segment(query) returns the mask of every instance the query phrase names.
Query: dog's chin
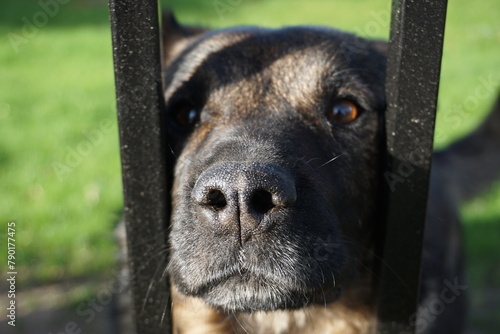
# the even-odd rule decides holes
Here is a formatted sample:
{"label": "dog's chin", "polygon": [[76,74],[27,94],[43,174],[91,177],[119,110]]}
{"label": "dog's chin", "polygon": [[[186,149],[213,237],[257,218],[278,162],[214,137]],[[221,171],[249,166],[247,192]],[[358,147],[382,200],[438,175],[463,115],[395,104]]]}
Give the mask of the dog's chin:
{"label": "dog's chin", "polygon": [[258,277],[248,272],[236,274],[221,280],[216,284],[208,284],[201,288],[194,291],[186,291],[186,289],[179,289],[185,294],[201,298],[209,305],[214,308],[230,313],[239,312],[247,312],[251,313],[261,311],[292,310],[302,308],[312,304],[325,304],[333,302],[339,298],[342,293],[342,286],[333,287],[321,286],[314,288],[302,288],[295,286],[280,285],[270,281],[266,278]]}

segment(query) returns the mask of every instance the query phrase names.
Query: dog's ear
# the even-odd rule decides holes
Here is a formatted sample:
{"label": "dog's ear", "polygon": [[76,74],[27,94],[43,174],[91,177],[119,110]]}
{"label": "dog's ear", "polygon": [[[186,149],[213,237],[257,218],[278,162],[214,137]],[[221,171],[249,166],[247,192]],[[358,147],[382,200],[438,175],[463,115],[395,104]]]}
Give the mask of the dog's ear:
{"label": "dog's ear", "polygon": [[172,60],[184,50],[194,38],[206,31],[204,28],[188,26],[183,26],[178,23],[172,12],[168,11],[164,11],[162,15],[162,32],[163,54],[163,66],[166,67],[172,62]]}

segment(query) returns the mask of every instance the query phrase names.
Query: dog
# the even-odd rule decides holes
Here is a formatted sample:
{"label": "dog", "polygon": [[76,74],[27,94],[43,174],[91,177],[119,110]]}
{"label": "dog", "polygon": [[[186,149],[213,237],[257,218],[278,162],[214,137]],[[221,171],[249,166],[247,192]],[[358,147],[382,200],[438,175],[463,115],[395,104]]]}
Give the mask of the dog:
{"label": "dog", "polygon": [[[176,160],[173,174],[171,223],[169,239],[170,260],[167,268],[171,282],[174,333],[344,333],[370,333],[375,331],[377,320],[376,233],[381,217],[384,164],[384,135],[386,43],[362,39],[348,33],[325,27],[291,27],[276,29],[237,27],[215,30],[181,26],[170,12],[163,15],[163,43],[165,122],[168,143]],[[500,160],[500,102],[489,118],[476,132],[434,155],[422,265],[421,303],[415,322],[419,333],[460,333],[464,325],[466,302],[463,269],[462,233],[457,209],[461,201],[477,193],[499,176]],[[439,314],[426,314],[433,302],[443,296],[451,300]]]}

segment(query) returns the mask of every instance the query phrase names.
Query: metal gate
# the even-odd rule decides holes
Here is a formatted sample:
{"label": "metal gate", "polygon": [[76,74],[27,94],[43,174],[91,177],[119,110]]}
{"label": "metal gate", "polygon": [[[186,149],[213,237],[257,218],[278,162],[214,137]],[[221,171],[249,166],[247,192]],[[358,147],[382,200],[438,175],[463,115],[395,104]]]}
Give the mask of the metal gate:
{"label": "metal gate", "polygon": [[[387,202],[387,214],[386,225],[380,233],[384,240],[381,250],[383,265],[380,272],[379,333],[415,333],[415,323],[411,321],[417,307],[421,254],[432,149],[436,104],[439,79],[447,0],[393,0],[386,89],[388,105],[386,114],[387,176],[396,175],[403,168],[409,169],[404,181],[386,192]],[[110,0],[116,88],[123,181],[125,211],[132,289],[138,334],[171,333],[168,277],[150,286],[151,280],[166,263],[166,257],[154,256],[144,250],[156,243],[162,248],[166,248],[170,203],[169,193],[173,164],[168,157],[162,120],[163,98],[161,76],[161,49],[159,21],[159,6],[157,0]]]}

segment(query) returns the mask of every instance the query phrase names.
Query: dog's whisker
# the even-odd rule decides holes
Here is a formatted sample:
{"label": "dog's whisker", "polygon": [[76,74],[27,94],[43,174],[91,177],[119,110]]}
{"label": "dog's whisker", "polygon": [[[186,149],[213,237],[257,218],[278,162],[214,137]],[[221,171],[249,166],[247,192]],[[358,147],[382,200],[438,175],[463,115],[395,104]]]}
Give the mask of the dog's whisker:
{"label": "dog's whisker", "polygon": [[237,316],[234,312],[230,312],[233,314],[233,318],[244,332],[247,334],[250,334],[243,325],[240,321]]}
{"label": "dog's whisker", "polygon": [[336,156],[331,159],[320,166],[317,168],[321,168],[331,163],[336,160],[344,154],[340,154]]}
{"label": "dog's whisker", "polygon": [[161,278],[162,280],[166,278],[172,265],[172,261],[170,258],[162,273]]}
{"label": "dog's whisker", "polygon": [[177,164],[183,164],[187,162],[192,163],[196,162],[196,160],[195,159],[191,159],[187,157],[181,157],[177,155],[170,144],[168,144],[169,148],[169,149],[171,153],[174,157],[177,162]]}
{"label": "dog's whisker", "polygon": [[160,321],[160,325],[162,325],[164,321],[166,313],[167,313],[168,306],[168,302],[165,302],[165,306],[162,313]]}
{"label": "dog's whisker", "polygon": [[168,236],[167,232],[165,232],[150,238],[142,239],[142,241],[137,243],[132,244],[135,247],[140,247],[145,246],[147,247],[145,253],[145,255],[155,247],[159,244],[166,244],[166,239],[167,241]]}
{"label": "dog's whisker", "polygon": [[[146,266],[152,261],[156,259],[161,256],[162,256],[163,259],[166,259],[168,255],[168,249],[164,249],[155,253],[154,255],[150,256],[144,256],[145,261],[143,261],[141,267],[145,267]],[[164,264],[163,261],[160,261],[161,264]]]}
{"label": "dog's whisker", "polygon": [[174,150],[170,144],[168,143],[169,150],[173,156],[177,159],[179,158],[175,152],[174,151]]}
{"label": "dog's whisker", "polygon": [[155,282],[156,282],[155,278],[157,277],[158,272],[163,265],[163,261],[159,261],[161,262],[157,265],[157,267],[149,284],[148,287],[146,294],[143,300],[142,310],[145,310],[146,305],[149,298],[150,293],[153,287]]}
{"label": "dog's whisker", "polygon": [[[310,164],[311,162],[316,160],[320,160],[322,158],[317,157],[316,158],[312,158],[304,162],[307,164]],[[300,161],[304,161],[301,159],[297,160]]]}
{"label": "dog's whisker", "polygon": [[[382,265],[387,267],[403,285],[407,285],[404,281],[397,272],[396,272],[378,255],[369,248],[368,248],[364,245],[355,241],[344,238],[344,242],[347,244],[350,244],[355,247],[359,247],[360,248],[368,251],[370,255],[371,256],[379,261]],[[366,270],[376,278],[380,280],[380,276],[371,268],[367,266],[361,261],[353,258],[352,261],[358,264],[358,265]]]}

